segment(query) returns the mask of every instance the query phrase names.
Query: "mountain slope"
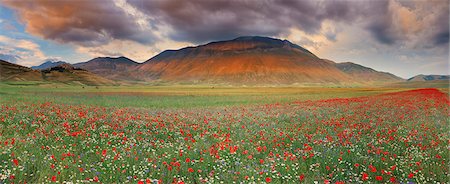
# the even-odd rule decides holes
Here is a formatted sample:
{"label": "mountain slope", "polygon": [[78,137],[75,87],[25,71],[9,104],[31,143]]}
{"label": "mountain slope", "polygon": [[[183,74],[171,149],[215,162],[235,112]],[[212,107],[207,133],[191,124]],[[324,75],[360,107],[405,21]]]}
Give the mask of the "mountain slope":
{"label": "mountain slope", "polygon": [[144,78],[157,79],[164,81],[195,83],[220,83],[243,84],[283,84],[306,83],[333,83],[337,84],[341,83],[354,82],[354,80],[343,72],[336,68],[334,65],[324,61],[305,49],[288,41],[264,37],[240,37],[234,40],[215,42],[195,47],[189,47],[178,50],[169,50],[161,53],[142,64],[138,69],[140,72],[145,73]]}
{"label": "mountain slope", "polygon": [[30,68],[15,64],[2,60],[0,60],[0,81],[41,81],[43,80],[40,72],[37,71]]}
{"label": "mountain slope", "polygon": [[86,62],[74,64],[74,67],[84,69],[89,71],[93,73],[109,79],[130,80],[138,80],[129,73],[133,73],[135,67],[136,67],[140,64],[128,58],[124,57],[110,58],[112,57],[99,57],[93,59]]}

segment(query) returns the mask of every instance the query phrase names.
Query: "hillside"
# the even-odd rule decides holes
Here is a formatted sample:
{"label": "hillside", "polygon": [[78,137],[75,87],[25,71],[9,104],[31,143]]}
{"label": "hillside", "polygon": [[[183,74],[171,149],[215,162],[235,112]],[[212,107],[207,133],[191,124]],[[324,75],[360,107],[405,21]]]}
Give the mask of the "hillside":
{"label": "hillside", "polygon": [[43,80],[40,72],[35,70],[33,70],[30,68],[15,64],[2,60],[0,60],[0,81],[41,81]]}

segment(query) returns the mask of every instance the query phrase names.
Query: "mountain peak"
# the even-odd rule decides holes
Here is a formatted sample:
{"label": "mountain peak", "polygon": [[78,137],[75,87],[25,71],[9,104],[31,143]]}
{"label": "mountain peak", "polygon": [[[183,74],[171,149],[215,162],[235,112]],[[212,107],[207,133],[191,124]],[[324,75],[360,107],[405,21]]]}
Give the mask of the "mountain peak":
{"label": "mountain peak", "polygon": [[234,42],[241,42],[254,43],[258,43],[263,44],[263,47],[283,48],[289,48],[296,49],[302,52],[317,58],[313,53],[306,49],[302,47],[287,40],[283,40],[276,38],[267,37],[263,36],[242,36],[229,41]]}
{"label": "mountain peak", "polygon": [[239,41],[261,41],[265,42],[274,41],[282,41],[282,40],[275,38],[268,37],[262,36],[242,36],[238,37],[232,40]]}
{"label": "mountain peak", "polygon": [[47,59],[49,60],[45,60],[44,63],[41,64],[37,66],[33,66],[30,68],[38,70],[43,70],[54,67],[60,65],[65,64],[69,64],[66,62],[55,59]]}
{"label": "mountain peak", "polygon": [[99,57],[92,59],[86,62],[106,62],[123,63],[131,63],[136,64],[138,63],[126,57],[122,56],[118,57]]}

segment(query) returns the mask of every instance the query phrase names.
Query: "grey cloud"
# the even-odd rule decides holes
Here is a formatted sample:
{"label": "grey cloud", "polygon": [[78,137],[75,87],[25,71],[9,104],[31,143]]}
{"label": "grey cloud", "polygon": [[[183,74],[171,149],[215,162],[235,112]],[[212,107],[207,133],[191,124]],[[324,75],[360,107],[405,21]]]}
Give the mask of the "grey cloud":
{"label": "grey cloud", "polygon": [[[402,1],[388,0],[366,1],[346,1],[284,0],[251,0],[243,1],[231,0],[227,1],[223,0],[163,0],[130,0],[129,3],[148,15],[154,17],[157,22],[170,25],[174,32],[169,35],[172,39],[197,43],[203,43],[207,41],[226,39],[244,35],[254,35],[273,36],[286,35],[290,28],[294,27],[311,34],[318,33],[321,29],[323,22],[327,20],[334,22],[341,22],[349,26],[362,26],[372,35],[373,39],[380,43],[389,45],[398,44],[404,44],[411,39],[420,39],[424,46],[446,43],[448,28],[448,0],[436,0],[429,3],[421,1]],[[424,22],[424,27],[416,36],[407,37],[398,26],[396,10],[389,6],[396,2],[407,8],[422,16],[418,10],[422,6],[426,6],[430,13],[446,15],[439,19],[434,19],[430,22]],[[327,39],[334,40],[338,33],[330,34],[326,33]],[[432,27],[437,31],[426,31],[427,27]],[[440,27],[447,28],[442,31]],[[432,36],[429,40],[424,38]]]}
{"label": "grey cloud", "polygon": [[0,59],[13,63],[15,63],[21,59],[21,57],[16,55],[4,54],[0,53]]}
{"label": "grey cloud", "polygon": [[14,1],[6,0],[2,1],[5,6],[15,10],[21,21],[25,23],[27,32],[48,39],[54,40],[65,43],[74,43],[86,46],[94,46],[107,43],[114,39],[130,40],[147,44],[155,41],[155,37],[152,32],[142,30],[136,22],[124,10],[112,3],[107,1],[69,0],[53,1],[55,0],[28,0]]}
{"label": "grey cloud", "polygon": [[[247,35],[254,35],[275,36],[286,32],[292,27],[297,27],[308,33],[314,33],[321,29],[322,22],[326,19],[339,20],[350,19],[354,11],[346,11],[352,9],[348,2],[341,3],[337,2],[328,3],[328,1],[321,2],[310,0],[302,1],[288,0],[284,1],[264,0],[257,0],[241,1],[233,0],[229,1],[219,0],[212,1],[204,0],[181,1],[177,0],[159,1],[132,0],[128,2],[147,14],[156,18],[159,22],[166,23],[173,27],[175,33],[171,34],[171,38],[179,41],[202,42],[213,40],[227,39],[238,36]],[[330,9],[334,6],[339,7],[339,10],[329,12],[325,9]],[[322,7],[327,7],[322,11],[318,11]]]}
{"label": "grey cloud", "polygon": [[[142,29],[136,22],[134,17],[127,14],[123,8],[117,7],[114,3],[103,1],[95,1],[81,0],[77,1],[65,0],[60,1],[46,0],[23,0],[19,1],[5,0],[3,4],[15,10],[21,19],[26,25],[27,31],[35,35],[62,42],[70,42],[89,47],[96,46],[107,43],[115,39],[135,41],[144,44],[151,44],[159,40],[155,33],[166,36],[173,40],[196,43],[233,38],[239,36],[250,35],[273,36],[288,35],[291,28],[297,28],[309,34],[324,34],[329,40],[334,41],[339,32],[320,32],[324,22],[341,23],[347,26],[361,26],[371,34],[372,38],[380,43],[389,45],[410,43],[412,38],[417,40],[413,43],[423,43],[423,47],[432,47],[442,45],[448,45],[448,28],[449,22],[448,0],[420,1],[407,1],[385,0],[368,1],[336,0],[130,0],[126,2],[149,17],[149,27]],[[431,20],[423,22],[423,28],[411,36],[405,36],[404,29],[399,29],[399,24],[395,10],[391,6],[394,2],[411,10],[420,17],[426,14],[433,14]],[[161,32],[163,26],[169,26],[170,32]],[[428,11],[419,11],[420,7]]]}

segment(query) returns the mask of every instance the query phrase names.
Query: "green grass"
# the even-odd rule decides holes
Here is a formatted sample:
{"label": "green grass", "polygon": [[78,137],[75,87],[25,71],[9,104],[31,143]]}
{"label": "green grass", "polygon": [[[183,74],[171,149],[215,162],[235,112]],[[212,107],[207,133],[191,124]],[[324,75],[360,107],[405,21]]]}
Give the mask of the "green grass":
{"label": "green grass", "polygon": [[0,83],[0,103],[9,103],[15,101],[26,101],[35,103],[44,102],[49,102],[78,105],[78,104],[111,107],[124,107],[147,108],[157,109],[164,108],[186,108],[209,107],[218,107],[255,104],[280,103],[293,101],[310,100],[333,98],[342,98],[364,96],[396,91],[406,89],[388,88],[331,88],[309,87],[222,87],[200,86],[102,86],[98,87],[88,86],[72,86],[57,84],[44,84],[40,83],[36,85],[29,83]]}

